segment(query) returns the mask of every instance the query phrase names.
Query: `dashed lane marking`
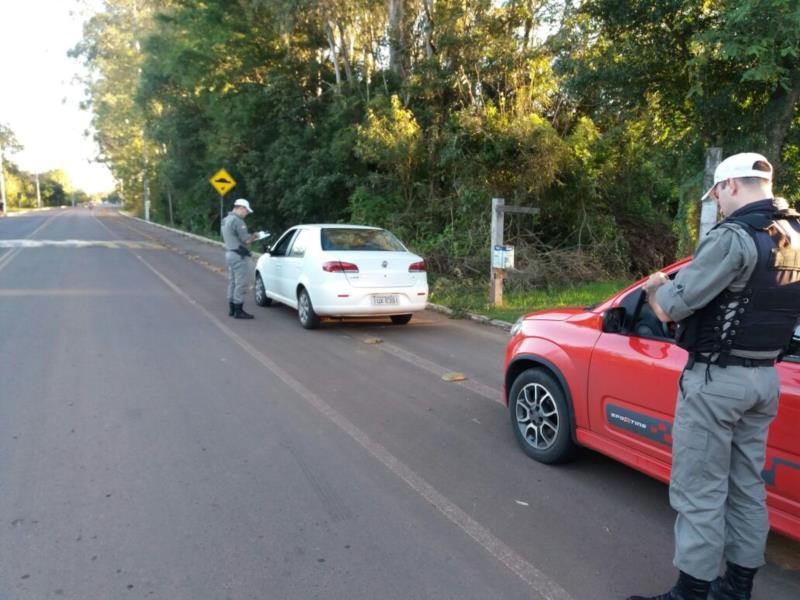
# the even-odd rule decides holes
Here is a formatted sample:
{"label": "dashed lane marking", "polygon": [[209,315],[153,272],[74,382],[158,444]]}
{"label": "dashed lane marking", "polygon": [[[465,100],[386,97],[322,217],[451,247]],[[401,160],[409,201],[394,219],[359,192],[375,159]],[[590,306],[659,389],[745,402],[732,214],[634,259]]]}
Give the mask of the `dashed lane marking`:
{"label": "dashed lane marking", "polygon": [[[113,219],[116,224],[134,233],[150,239],[156,244],[188,259],[221,276],[227,276],[227,269],[225,268],[216,266],[196,255],[189,253],[165,240],[157,238],[145,232],[131,226],[124,220],[117,216],[107,217]],[[107,226],[98,218],[98,221],[111,233],[111,229]]]}
{"label": "dashed lane marking", "polygon": [[[453,370],[438,364],[399,347],[391,343],[385,341],[377,347],[378,349],[430,373],[445,381],[450,381],[471,391],[485,398],[501,404],[505,405],[499,390],[476,381],[465,378],[466,379],[453,378]],[[464,374],[458,373],[462,377],[466,377]]]}
{"label": "dashed lane marking", "polygon": [[[4,269],[21,250],[18,248],[14,248],[0,258],[0,270]],[[48,218],[38,227],[28,235],[28,239],[35,235],[43,229],[53,220],[58,216],[54,214]]]}
{"label": "dashed lane marking", "polygon": [[162,294],[158,292],[136,290],[82,289],[37,289],[14,288],[10,289],[0,289],[0,297],[46,297],[50,296],[57,297],[93,297],[116,296],[124,297],[141,296],[157,296]]}
{"label": "dashed lane marking", "polygon": [[78,240],[74,239],[66,240],[42,240],[20,239],[13,239],[9,240],[0,240],[0,248],[25,249],[48,247],[71,248],[78,248],[99,247],[113,249],[129,248],[134,249],[165,249],[162,245],[154,242],[140,241],[130,241],[88,240]]}
{"label": "dashed lane marking", "polygon": [[138,254],[133,254],[172,291],[200,312],[224,334],[328,419],[445,516],[449,520],[520,578],[544,600],[573,600],[572,596],[556,582],[548,577],[442,494],[415,472],[336,410],[230,328],[176,285]]}
{"label": "dashed lane marking", "polygon": [[[410,364],[428,372],[444,380],[444,377],[454,370],[440,365],[399,347],[380,338],[367,336],[363,337],[354,336],[363,343],[379,346],[381,350],[390,354]],[[463,380],[456,380],[456,384],[490,400],[505,406],[500,390],[467,378]],[[166,242],[160,241],[165,247],[187,258],[204,266],[210,270],[224,276],[227,273],[225,269],[216,267],[194,255],[188,253]],[[116,223],[137,234],[153,240],[158,239],[145,232],[130,226],[124,220]]]}
{"label": "dashed lane marking", "polygon": [[[510,569],[532,587],[541,593],[545,600],[569,600],[570,596],[553,582],[530,565],[533,570],[532,574],[527,572],[525,565],[529,565],[511,550],[508,562],[493,552],[490,548],[499,548],[492,544],[491,538],[485,543],[471,533],[466,532]],[[800,553],[796,542],[771,534],[767,553],[772,560],[787,569],[800,570]],[[389,353],[406,362],[440,377],[448,374],[451,370],[385,341],[381,340],[378,346],[381,350]],[[499,390],[472,380],[455,381],[456,384],[466,388],[488,399],[505,405]],[[226,270],[210,265],[196,256],[188,253],[166,242],[158,240],[157,244],[175,252],[195,262],[199,262],[208,269],[219,274],[224,274]],[[228,329],[217,319],[169,282],[151,267],[150,268],[174,290],[205,313],[211,320],[229,336],[235,336],[235,341],[239,339],[237,335]],[[443,512],[448,518],[465,531],[464,527],[437,504],[431,500],[409,481],[393,469],[382,458],[375,456],[392,471]],[[131,227],[121,219],[115,215],[110,217],[119,225],[137,234],[155,241],[158,239],[136,228]],[[546,589],[549,584],[556,585],[556,590],[551,596],[539,590]],[[365,445],[340,424],[334,421],[338,425],[363,446]],[[266,357],[260,358],[256,356],[257,360],[275,372],[263,361],[268,361],[272,364]],[[98,218],[99,223],[114,236],[113,231]],[[359,338],[365,343],[375,343],[370,337]],[[248,348],[253,348],[243,341],[246,352],[252,354]],[[0,257],[0,270],[3,266],[3,260],[8,256]],[[327,415],[327,411],[317,406],[322,413]],[[462,327],[466,325],[456,323],[455,326]],[[327,406],[322,400],[317,399],[322,405]],[[400,463],[390,453],[389,457]],[[316,398],[309,390],[307,393]],[[476,423],[481,424],[477,419],[473,419]],[[286,377],[293,381],[288,373]],[[346,421],[352,428],[356,427]],[[434,494],[439,493],[431,488]],[[467,519],[471,519],[467,515],[463,515]],[[514,562],[517,558],[521,563]],[[144,262],[143,258],[136,256]],[[302,392],[302,396],[308,400]],[[238,340],[237,344],[242,345]],[[456,507],[456,511],[461,510]],[[485,532],[490,536],[490,532]],[[402,465],[405,469],[409,468]],[[253,349],[254,353],[258,351]],[[315,403],[310,401],[316,407]],[[327,407],[332,411],[334,409]],[[372,452],[365,446],[368,451]]]}

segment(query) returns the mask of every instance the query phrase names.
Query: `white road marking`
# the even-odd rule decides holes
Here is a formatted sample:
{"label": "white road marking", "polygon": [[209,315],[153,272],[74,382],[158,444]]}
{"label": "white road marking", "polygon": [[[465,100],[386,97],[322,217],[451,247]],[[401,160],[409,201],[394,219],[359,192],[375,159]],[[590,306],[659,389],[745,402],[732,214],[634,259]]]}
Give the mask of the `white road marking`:
{"label": "white road marking", "polygon": [[[399,347],[389,342],[385,342],[377,347],[382,351],[390,354],[421,369],[433,374],[442,379],[446,376],[452,373],[452,369],[440,365]],[[452,382],[488,399],[499,403],[505,406],[500,390],[491,387],[473,380],[466,379]]]}
{"label": "white road marking", "polygon": [[124,248],[139,249],[163,249],[161,245],[153,242],[141,241],[119,241],[97,240],[42,240],[20,239],[12,239],[10,240],[0,240],[0,248],[9,248],[22,249],[47,247],[74,248],[100,247],[114,249]]}
{"label": "white road marking", "polygon": [[[384,351],[410,364],[435,375],[440,378],[454,370],[428,360],[409,351],[401,348],[381,338],[370,336],[351,336],[365,344],[374,345]],[[501,391],[474,380],[466,379],[461,381],[454,381],[454,383],[490,400],[505,406]],[[469,332],[487,336],[493,339],[497,339],[497,334],[472,327]],[[226,270],[214,268],[205,263],[209,269],[221,275],[226,276]],[[126,225],[127,228],[140,234],[150,237],[148,234]],[[98,222],[111,233],[115,235],[99,218]],[[461,327],[466,325],[454,322],[450,325]],[[351,337],[347,334],[342,334],[346,337]]]}
{"label": "white road marking", "polygon": [[[6,267],[21,250],[17,248],[11,250],[0,258],[0,270]],[[38,227],[28,235],[28,239],[36,234],[40,231],[58,216],[54,214],[48,218]]]}
{"label": "white road marking", "polygon": [[224,334],[260,363],[361,446],[370,454],[404,482],[527,584],[545,600],[573,600],[569,593],[553,580],[548,577],[447,498],[381,445],[356,426],[340,413],[240,336],[161,273],[140,255],[134,255],[177,295],[192,305]]}
{"label": "white road marking", "polygon": [[0,297],[17,297],[34,296],[45,297],[49,296],[66,297],[82,297],[123,296],[127,297],[132,296],[157,296],[163,294],[159,292],[136,290],[85,289],[73,288],[75,289],[34,289],[16,288],[14,289],[0,289]]}

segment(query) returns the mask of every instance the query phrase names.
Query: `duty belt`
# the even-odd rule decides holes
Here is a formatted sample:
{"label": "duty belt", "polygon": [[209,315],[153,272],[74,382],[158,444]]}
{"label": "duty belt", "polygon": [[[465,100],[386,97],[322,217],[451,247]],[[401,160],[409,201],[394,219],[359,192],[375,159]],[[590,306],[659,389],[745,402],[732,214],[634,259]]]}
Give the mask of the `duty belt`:
{"label": "duty belt", "polygon": [[741,357],[733,355],[729,355],[712,360],[711,356],[695,353],[690,353],[686,368],[691,369],[695,363],[712,364],[717,364],[722,367],[727,366],[762,367],[774,366],[777,359],[757,359]]}

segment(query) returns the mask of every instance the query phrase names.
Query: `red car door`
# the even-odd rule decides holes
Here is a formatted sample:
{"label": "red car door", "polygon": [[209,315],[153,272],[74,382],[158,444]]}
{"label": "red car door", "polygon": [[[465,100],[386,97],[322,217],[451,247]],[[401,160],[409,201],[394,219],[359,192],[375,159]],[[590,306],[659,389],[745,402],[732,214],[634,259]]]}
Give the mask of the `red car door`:
{"label": "red car door", "polygon": [[784,360],[777,365],[781,383],[781,395],[778,414],[770,429],[766,465],[763,473],[769,496],[770,516],[773,527],[781,531],[794,530],[794,537],[800,537],[800,336],[800,326],[795,331],[793,344]]}
{"label": "red car door", "polygon": [[604,440],[607,451],[619,460],[645,470],[662,479],[668,478],[668,466],[671,462],[671,431],[677,395],[678,379],[687,359],[687,353],[673,342],[670,330],[657,319],[643,298],[641,290],[637,288],[622,298],[617,307],[625,310],[622,330],[617,333],[603,332],[594,347],[588,377],[588,405],[591,430]]}
{"label": "red car door", "polygon": [[[612,310],[624,310],[621,331],[617,333],[605,332],[599,337],[593,351],[589,370],[587,400],[592,438],[589,445],[617,459],[663,480],[668,480],[671,461],[671,432],[677,395],[678,380],[687,358],[687,353],[673,343],[670,331],[662,327],[642,298],[638,288],[622,297]],[[766,462],[763,474],[767,489],[771,524],[777,530],[800,539],[800,404],[800,326],[795,331],[793,343],[784,359],[777,367],[781,382],[781,394],[778,414],[770,429]]]}

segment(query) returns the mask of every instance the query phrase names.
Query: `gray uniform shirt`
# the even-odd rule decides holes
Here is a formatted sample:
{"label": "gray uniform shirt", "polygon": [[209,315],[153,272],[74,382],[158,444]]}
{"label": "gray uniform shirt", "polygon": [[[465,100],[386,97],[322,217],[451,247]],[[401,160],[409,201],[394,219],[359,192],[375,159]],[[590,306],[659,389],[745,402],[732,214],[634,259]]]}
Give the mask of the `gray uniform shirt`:
{"label": "gray uniform shirt", "polygon": [[[725,223],[710,231],[699,245],[691,263],[681,269],[674,279],[660,287],[656,292],[656,300],[660,307],[675,321],[682,321],[708,304],[725,289],[737,292],[744,289],[753,272],[757,262],[758,254],[755,243],[751,237],[740,225],[733,223]],[[748,358],[772,358],[777,356],[779,352],[733,350],[731,354]]]}
{"label": "gray uniform shirt", "polygon": [[250,237],[244,220],[234,212],[230,212],[223,220],[221,224],[221,233],[226,251],[235,250],[241,245]]}

